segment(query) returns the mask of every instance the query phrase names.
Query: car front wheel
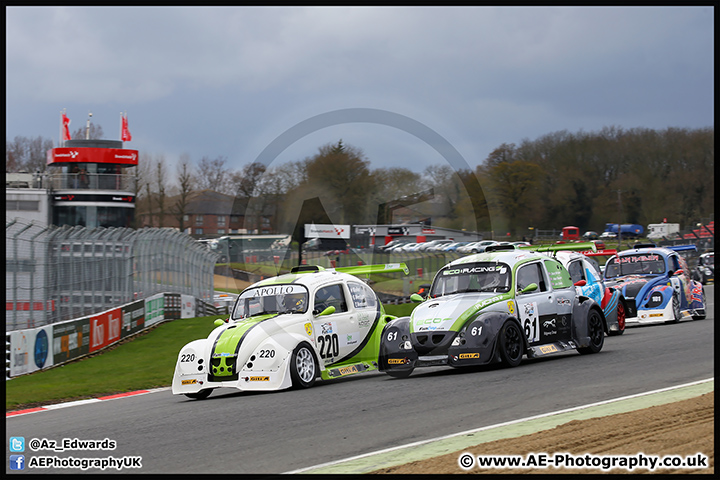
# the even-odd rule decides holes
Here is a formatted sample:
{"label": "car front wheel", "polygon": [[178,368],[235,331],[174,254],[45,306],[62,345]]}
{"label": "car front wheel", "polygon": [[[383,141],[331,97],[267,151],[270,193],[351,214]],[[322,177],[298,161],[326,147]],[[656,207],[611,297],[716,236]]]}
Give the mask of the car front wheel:
{"label": "car front wheel", "polygon": [[312,349],[308,344],[303,342],[294,349],[291,359],[291,376],[293,387],[298,388],[308,388],[314,385],[317,374],[317,367]]}
{"label": "car front wheel", "polygon": [[625,305],[621,299],[618,303],[617,311],[617,315],[618,331],[609,331],[607,335],[615,336],[624,334],[625,326],[626,314]]}
{"label": "car front wheel", "polygon": [[523,337],[520,329],[518,325],[512,321],[506,321],[501,330],[498,337],[499,347],[499,353],[503,363],[510,367],[517,367],[521,362],[523,354]]}
{"label": "car front wheel", "polygon": [[190,393],[184,394],[189,398],[199,400],[205,399],[206,398],[212,393],[212,389],[205,389],[195,393]]}
{"label": "car front wheel", "polygon": [[412,373],[414,369],[409,369],[407,370],[386,370],[386,373],[390,376],[396,378],[405,378],[409,377]]}
{"label": "car front wheel", "polygon": [[598,311],[592,308],[589,313],[587,323],[588,321],[588,333],[590,340],[589,345],[586,347],[577,348],[578,352],[582,354],[597,353],[601,350],[604,344],[604,336],[605,336],[602,317]]}
{"label": "car front wheel", "polygon": [[665,323],[678,323],[682,317],[680,306],[680,302],[679,295],[674,291],[672,299],[672,306],[673,318]]}
{"label": "car front wheel", "polygon": [[706,302],[705,291],[703,287],[702,289],[702,313],[697,314],[693,316],[693,320],[701,320],[706,318]]}

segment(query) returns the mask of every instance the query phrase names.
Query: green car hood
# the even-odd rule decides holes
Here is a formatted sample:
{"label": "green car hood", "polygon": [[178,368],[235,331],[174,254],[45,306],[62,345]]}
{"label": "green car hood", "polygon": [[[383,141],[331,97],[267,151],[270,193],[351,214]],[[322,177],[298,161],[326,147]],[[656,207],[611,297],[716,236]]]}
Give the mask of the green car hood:
{"label": "green car hood", "polygon": [[236,374],[236,361],[239,349],[246,334],[254,327],[263,321],[277,317],[277,314],[267,314],[249,318],[242,321],[230,325],[222,331],[216,339],[211,352],[211,371],[214,376],[219,378],[226,377],[231,377]]}
{"label": "green car hood", "polygon": [[[430,330],[445,331],[459,331],[467,322],[472,320],[483,310],[497,310],[510,311],[514,310],[514,303],[513,296],[508,293],[461,293],[427,300],[416,307],[411,314],[410,327],[410,333]],[[512,302],[512,306],[507,305]]]}

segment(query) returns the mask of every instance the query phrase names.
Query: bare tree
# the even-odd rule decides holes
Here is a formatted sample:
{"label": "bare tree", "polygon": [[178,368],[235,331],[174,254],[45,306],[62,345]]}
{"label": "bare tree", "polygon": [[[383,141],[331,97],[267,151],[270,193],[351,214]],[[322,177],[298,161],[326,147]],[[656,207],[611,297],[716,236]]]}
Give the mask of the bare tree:
{"label": "bare tree", "polygon": [[159,227],[164,227],[164,220],[167,213],[166,208],[166,200],[167,174],[166,170],[165,159],[163,155],[159,155],[155,163],[155,177],[156,193],[159,221]]}
{"label": "bare tree", "polygon": [[90,121],[89,130],[89,136],[87,125],[80,127],[73,132],[71,136],[72,139],[88,139],[87,137],[92,140],[97,139],[103,139],[104,133],[102,127],[91,122]]}
{"label": "bare tree", "polygon": [[6,172],[15,172],[24,171],[32,173],[45,171],[47,151],[53,149],[53,141],[40,136],[32,138],[17,136],[10,142],[6,141]]}
{"label": "bare tree", "polygon": [[234,186],[236,193],[233,211],[240,212],[244,212],[245,223],[244,227],[250,231],[255,230],[259,232],[260,224],[260,219],[267,201],[267,193],[265,190],[266,185],[264,179],[267,169],[264,164],[257,162],[253,162],[244,166],[241,170],[231,176],[231,182]]}
{"label": "bare tree", "polygon": [[232,190],[231,173],[230,169],[226,167],[227,159],[224,155],[211,160],[208,156],[203,156],[199,162],[196,175],[198,189],[203,190],[207,189],[226,194],[234,194]]}
{"label": "bare tree", "polygon": [[185,231],[185,218],[190,200],[193,190],[194,181],[191,161],[187,153],[180,156],[180,162],[177,167],[178,171],[179,193],[177,200],[173,207],[173,212],[178,222],[180,231]]}

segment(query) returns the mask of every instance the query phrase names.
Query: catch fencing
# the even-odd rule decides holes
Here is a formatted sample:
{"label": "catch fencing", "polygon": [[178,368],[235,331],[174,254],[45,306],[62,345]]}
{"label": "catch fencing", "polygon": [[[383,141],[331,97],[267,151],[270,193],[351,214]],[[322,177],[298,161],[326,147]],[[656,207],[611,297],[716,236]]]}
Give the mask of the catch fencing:
{"label": "catch fencing", "polygon": [[137,230],[125,228],[91,228],[76,226],[44,226],[15,217],[6,220],[6,332],[38,327],[90,315],[164,292],[188,295],[212,304],[214,280],[213,271],[217,255],[185,234],[173,229],[149,228]]}

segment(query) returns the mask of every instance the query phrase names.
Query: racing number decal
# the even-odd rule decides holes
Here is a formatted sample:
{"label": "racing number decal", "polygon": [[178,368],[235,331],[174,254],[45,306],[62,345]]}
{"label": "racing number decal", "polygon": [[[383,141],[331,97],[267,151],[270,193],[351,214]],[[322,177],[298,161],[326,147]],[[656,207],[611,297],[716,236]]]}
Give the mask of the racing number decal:
{"label": "racing number decal", "polygon": [[536,342],[540,340],[540,335],[539,320],[536,302],[522,304],[519,308],[522,318],[523,326],[527,340],[530,343]]}
{"label": "racing number decal", "polygon": [[275,356],[275,350],[273,349],[266,349],[268,350],[261,349],[259,352],[258,357],[261,358],[274,358]]}
{"label": "racing number decal", "polygon": [[189,354],[182,354],[181,357],[180,361],[183,362],[193,362],[195,359],[195,355],[191,353]]}
{"label": "racing number decal", "polygon": [[525,333],[529,343],[535,342],[539,340],[539,336],[538,319],[536,318],[528,318],[524,320],[524,327]]}
{"label": "racing number decal", "polygon": [[339,340],[337,334],[329,334],[323,335],[317,337],[319,345],[319,349],[321,358],[325,359],[339,356]]}

